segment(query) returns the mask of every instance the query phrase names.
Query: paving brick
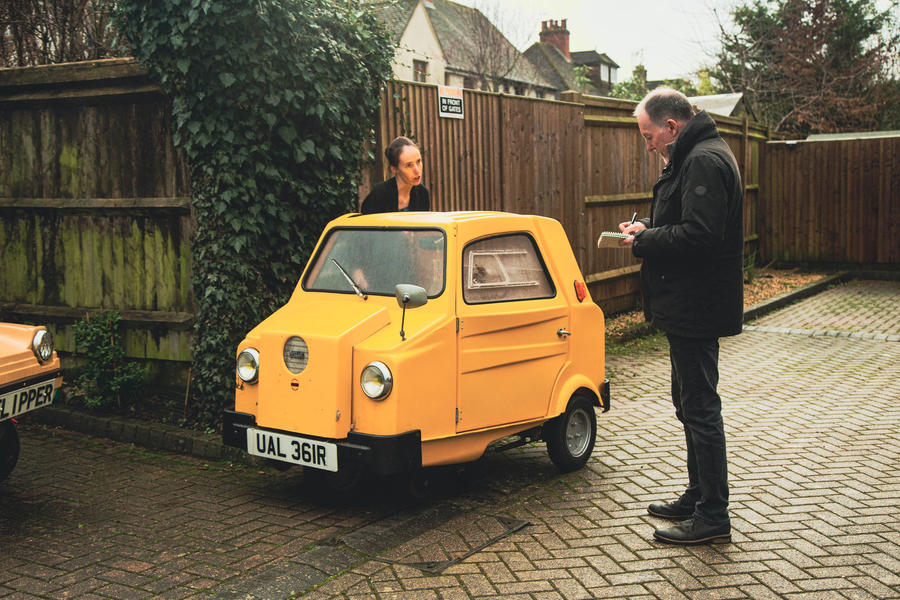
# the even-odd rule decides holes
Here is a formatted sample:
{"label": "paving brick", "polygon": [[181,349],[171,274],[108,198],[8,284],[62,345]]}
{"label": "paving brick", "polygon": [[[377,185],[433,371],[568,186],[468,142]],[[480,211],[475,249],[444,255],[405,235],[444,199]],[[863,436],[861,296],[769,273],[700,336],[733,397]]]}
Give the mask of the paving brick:
{"label": "paving brick", "polygon": [[[8,481],[0,485],[0,596],[66,597],[277,598],[454,598],[626,598],[634,600],[725,598],[900,598],[900,523],[895,508],[900,492],[900,384],[896,375],[900,354],[900,306],[900,283],[858,281],[835,287],[748,324],[743,335],[721,340],[721,388],[728,437],[733,543],[682,549],[652,542],[652,529],[661,523],[645,514],[649,501],[676,498],[685,484],[683,439],[668,396],[669,361],[663,351],[607,358],[615,409],[598,417],[598,444],[586,469],[561,476],[553,469],[541,444],[485,457],[469,487],[452,491],[429,507],[396,507],[387,496],[344,506],[323,504],[304,491],[302,473],[146,451],[130,443],[158,443],[186,451],[196,443],[125,420],[103,419],[94,427],[129,443],[99,439],[23,421],[21,462]],[[411,565],[386,564],[373,558],[413,561],[454,559],[492,534],[491,514],[526,520],[531,525],[433,576]],[[86,429],[91,419],[80,414],[72,423]]]}

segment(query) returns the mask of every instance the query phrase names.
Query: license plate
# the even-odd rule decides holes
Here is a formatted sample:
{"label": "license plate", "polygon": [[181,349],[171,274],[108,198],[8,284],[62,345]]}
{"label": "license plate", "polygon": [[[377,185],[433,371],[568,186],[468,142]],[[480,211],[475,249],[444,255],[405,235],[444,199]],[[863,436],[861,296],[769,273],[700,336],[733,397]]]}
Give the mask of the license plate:
{"label": "license plate", "polygon": [[56,388],[54,380],[50,380],[31,385],[0,395],[0,422],[9,419],[47,405],[51,404],[54,398],[54,392]]}
{"label": "license plate", "polygon": [[319,441],[253,428],[247,428],[247,450],[249,454],[281,461],[334,472],[338,471],[337,452],[337,446],[332,443]]}

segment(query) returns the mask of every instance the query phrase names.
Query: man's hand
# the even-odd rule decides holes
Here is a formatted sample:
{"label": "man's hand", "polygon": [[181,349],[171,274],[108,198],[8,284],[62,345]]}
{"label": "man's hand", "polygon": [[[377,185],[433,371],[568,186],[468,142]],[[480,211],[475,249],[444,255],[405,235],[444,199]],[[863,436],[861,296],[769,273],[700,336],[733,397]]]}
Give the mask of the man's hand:
{"label": "man's hand", "polygon": [[646,226],[640,221],[630,222],[626,221],[619,224],[618,226],[621,232],[628,234],[628,237],[619,242],[621,246],[632,247],[634,239],[634,234],[639,231],[646,229]]}

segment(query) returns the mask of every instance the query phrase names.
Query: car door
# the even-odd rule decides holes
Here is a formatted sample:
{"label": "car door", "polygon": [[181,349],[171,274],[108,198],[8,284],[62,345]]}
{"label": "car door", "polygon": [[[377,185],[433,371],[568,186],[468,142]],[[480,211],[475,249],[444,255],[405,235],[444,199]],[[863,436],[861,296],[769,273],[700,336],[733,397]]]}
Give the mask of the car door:
{"label": "car door", "polygon": [[569,347],[566,332],[570,318],[568,305],[563,295],[559,294],[533,237],[525,232],[481,238],[463,248],[460,288],[462,297],[459,303],[457,432],[461,432],[538,418],[546,415],[551,392],[558,374],[566,361]]}

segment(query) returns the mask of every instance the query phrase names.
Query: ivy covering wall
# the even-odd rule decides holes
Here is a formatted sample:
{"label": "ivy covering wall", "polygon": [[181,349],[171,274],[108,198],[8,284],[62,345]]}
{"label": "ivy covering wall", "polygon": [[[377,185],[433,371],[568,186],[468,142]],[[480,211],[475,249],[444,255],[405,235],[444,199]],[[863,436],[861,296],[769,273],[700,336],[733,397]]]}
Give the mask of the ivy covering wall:
{"label": "ivy covering wall", "polygon": [[221,410],[233,404],[235,348],[246,332],[287,300],[326,222],[355,208],[360,160],[379,105],[379,90],[389,76],[393,50],[388,33],[359,0],[118,0],[116,16],[134,55],[171,99],[175,126],[174,141],[183,148],[189,166],[196,231],[192,246],[194,265],[193,291],[197,304],[194,339],[192,395],[196,421],[208,428],[218,427]]}

